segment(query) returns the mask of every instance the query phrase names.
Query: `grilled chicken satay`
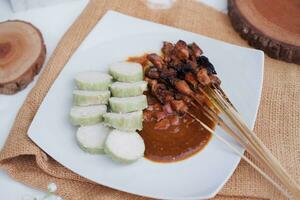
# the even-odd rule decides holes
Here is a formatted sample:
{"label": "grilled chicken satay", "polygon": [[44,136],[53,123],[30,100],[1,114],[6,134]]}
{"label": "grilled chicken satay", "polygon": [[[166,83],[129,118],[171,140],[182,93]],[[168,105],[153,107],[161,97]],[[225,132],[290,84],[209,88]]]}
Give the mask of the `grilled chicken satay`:
{"label": "grilled chicken satay", "polygon": [[[156,54],[148,54],[147,59],[153,64],[146,70],[145,79],[149,84],[149,91],[158,101],[155,105],[150,105],[145,115],[146,120],[152,119],[153,117],[158,121],[157,126],[158,129],[165,129],[169,127],[171,123],[167,118],[168,116],[176,114],[182,115],[185,114],[190,106],[195,106],[194,100],[202,106],[212,106],[207,104],[207,99],[203,94],[199,92],[198,87],[203,88],[212,84],[220,85],[220,82],[212,65],[206,57],[202,55],[203,51],[194,43],[187,45],[184,41],[180,40],[174,45],[168,42],[164,42],[163,49],[162,47],[163,57]],[[155,116],[151,115],[150,111],[156,109]]]}

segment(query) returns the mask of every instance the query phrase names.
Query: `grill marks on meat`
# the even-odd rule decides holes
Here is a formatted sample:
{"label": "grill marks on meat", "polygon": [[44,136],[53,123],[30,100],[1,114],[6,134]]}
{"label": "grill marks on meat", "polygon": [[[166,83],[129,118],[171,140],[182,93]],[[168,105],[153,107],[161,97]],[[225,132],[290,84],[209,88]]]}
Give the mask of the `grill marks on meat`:
{"label": "grill marks on meat", "polygon": [[[195,99],[195,97],[201,101],[205,102],[205,97],[201,96],[201,94],[194,92],[206,86],[212,84],[220,85],[220,79],[216,76],[216,72],[213,66],[209,61],[207,57],[203,56],[203,52],[199,46],[195,43],[188,44],[182,40],[180,40],[175,44],[168,42],[164,42],[162,49],[163,56],[160,56],[154,53],[147,55],[147,59],[153,65],[146,69],[145,75],[145,79],[148,83],[149,91],[146,93],[153,95],[158,103],[156,103],[150,98],[151,103],[147,110],[145,110],[144,117],[146,121],[152,120],[156,120],[157,122],[155,129],[160,130],[164,130],[174,125],[178,125],[181,119],[180,115],[184,115],[187,112],[189,107]],[[154,107],[158,104],[160,105],[158,110]]]}

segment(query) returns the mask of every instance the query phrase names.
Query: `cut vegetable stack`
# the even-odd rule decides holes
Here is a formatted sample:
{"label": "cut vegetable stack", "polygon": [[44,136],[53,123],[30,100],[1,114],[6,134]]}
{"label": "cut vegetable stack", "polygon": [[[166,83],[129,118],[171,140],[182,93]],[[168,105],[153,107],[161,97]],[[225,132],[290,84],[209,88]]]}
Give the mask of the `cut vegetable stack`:
{"label": "cut vegetable stack", "polygon": [[[143,116],[143,109],[147,108],[147,98],[143,93],[147,88],[147,84],[143,79],[143,70],[141,65],[137,63],[121,62],[110,66],[109,71],[110,75],[95,71],[84,72],[79,74],[75,77],[75,81],[77,88],[73,92],[73,101],[74,105],[70,112],[70,120],[72,124],[80,126],[77,131],[76,138],[79,145],[84,151],[97,154],[105,152],[114,160],[127,163],[135,161],[144,156],[145,146],[143,139],[136,131],[142,130]],[[110,112],[107,112],[107,105],[108,103]],[[112,78],[117,81],[112,84]],[[112,93],[113,97],[109,97]],[[112,127],[113,129],[107,128]]]}
{"label": "cut vegetable stack", "polygon": [[141,65],[137,63],[124,62],[111,65],[108,71],[117,82],[113,83],[110,87],[111,92],[113,96],[109,100],[110,112],[103,115],[104,121],[105,124],[116,129],[111,132],[108,137],[105,144],[105,152],[114,160],[125,162],[132,162],[140,158],[144,155],[145,147],[144,142],[140,135],[135,130],[142,130],[143,116],[142,110],[147,107],[147,101],[146,97],[143,93],[147,87],[146,81],[143,81],[143,70]]}
{"label": "cut vegetable stack", "polygon": [[71,109],[70,114],[70,120],[73,125],[80,126],[77,131],[76,136],[77,141],[80,147],[85,151],[91,153],[98,154],[104,152],[104,144],[110,129],[102,123],[103,119],[103,115],[107,112],[107,104],[110,97],[110,92],[108,88],[111,83],[112,77],[108,74],[96,71],[90,71],[79,73],[75,78],[75,83],[77,87],[73,92],[73,101],[74,105]]}

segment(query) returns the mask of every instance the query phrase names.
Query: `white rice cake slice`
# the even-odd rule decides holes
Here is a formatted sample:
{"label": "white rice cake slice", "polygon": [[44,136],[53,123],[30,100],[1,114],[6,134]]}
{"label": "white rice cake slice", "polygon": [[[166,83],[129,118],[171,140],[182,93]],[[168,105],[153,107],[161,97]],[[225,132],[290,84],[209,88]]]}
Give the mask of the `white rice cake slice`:
{"label": "white rice cake slice", "polygon": [[143,112],[141,111],[135,111],[137,112],[125,113],[106,113],[103,115],[104,121],[105,124],[111,127],[121,130],[125,131],[129,131],[142,130],[143,116]]}
{"label": "white rice cake slice", "polygon": [[112,78],[109,74],[97,71],[85,71],[87,72],[82,72],[77,74],[75,78],[75,82],[78,89],[83,90],[94,90],[92,91],[108,90],[108,88],[112,81]]}
{"label": "white rice cake slice", "polygon": [[113,160],[124,163],[130,163],[138,160],[139,159],[143,157],[145,149],[145,145],[143,140],[141,136],[136,132],[126,132],[118,130],[112,130],[109,134],[106,140],[104,150]]}
{"label": "white rice cake slice", "polygon": [[89,153],[95,154],[99,154],[104,153],[104,145],[107,137],[111,129],[101,123],[93,125],[79,127],[76,134],[76,138],[79,145],[81,149]]}
{"label": "white rice cake slice", "polygon": [[125,97],[138,96],[143,94],[143,92],[147,90],[147,82],[145,81],[140,81],[131,83],[121,82],[115,82],[110,86],[110,90],[112,94],[112,96],[117,97]]}
{"label": "white rice cake slice", "polygon": [[142,81],[143,79],[143,69],[142,65],[138,63],[128,62],[120,62],[118,63],[112,64],[109,68],[109,72],[115,80],[122,82],[133,82]]}
{"label": "white rice cake slice", "polygon": [[106,90],[107,91],[96,91],[78,90],[74,90],[73,93],[73,99],[74,105],[79,106],[100,105],[98,104],[107,104],[110,97],[110,91]]}
{"label": "white rice cake slice", "polygon": [[139,95],[141,96],[129,97],[113,97],[109,98],[109,102],[110,108],[112,112],[121,113],[125,113],[142,110],[146,108],[147,108],[147,99],[145,95]]}
{"label": "white rice cake slice", "polygon": [[73,125],[89,125],[96,124],[102,121],[103,121],[103,114],[106,113],[107,109],[107,106],[105,105],[97,105],[95,106],[91,106],[81,107],[75,106],[71,108],[70,115],[70,120]]}

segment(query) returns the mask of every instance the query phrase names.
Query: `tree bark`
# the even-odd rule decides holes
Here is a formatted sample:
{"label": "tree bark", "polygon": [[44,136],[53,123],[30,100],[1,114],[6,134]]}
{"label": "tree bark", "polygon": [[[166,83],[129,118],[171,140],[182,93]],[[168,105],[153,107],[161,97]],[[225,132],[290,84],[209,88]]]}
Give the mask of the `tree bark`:
{"label": "tree bark", "polygon": [[13,21],[8,21],[0,23],[0,93],[5,94],[13,94],[23,89],[33,80],[35,75],[38,74],[45,60],[46,54],[46,49],[42,35],[38,29],[31,24],[23,21],[15,20]]}

